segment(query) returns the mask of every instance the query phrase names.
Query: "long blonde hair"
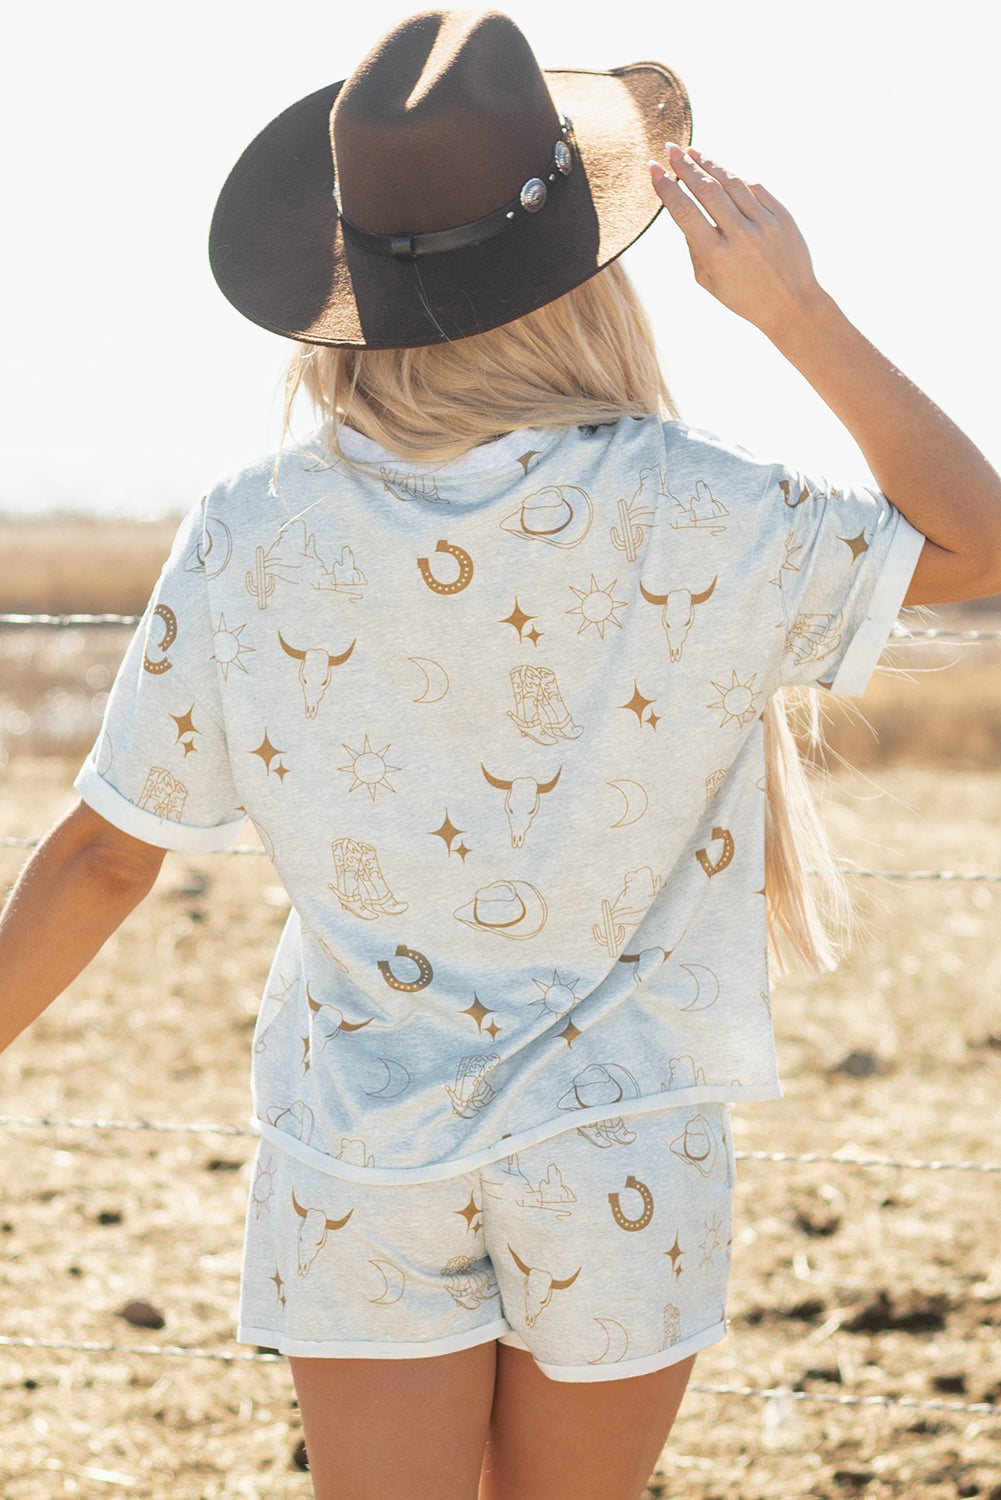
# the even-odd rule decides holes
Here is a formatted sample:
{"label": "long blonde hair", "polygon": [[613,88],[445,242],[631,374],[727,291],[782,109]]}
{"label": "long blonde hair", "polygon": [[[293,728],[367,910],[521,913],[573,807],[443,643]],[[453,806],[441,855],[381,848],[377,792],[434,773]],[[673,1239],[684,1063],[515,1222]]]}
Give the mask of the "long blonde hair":
{"label": "long blonde hair", "polygon": [[305,388],[319,412],[344,422],[404,458],[443,463],[505,432],[528,426],[602,425],[626,416],[677,415],[658,362],[652,330],[645,310],[623,267],[617,261],[558,300],[505,325],[458,341],[404,349],[350,349],[298,344],[286,377],[286,423],[299,387]]}
{"label": "long blonde hair", "polygon": [[[336,437],[342,422],[402,457],[431,463],[447,461],[509,431],[528,426],[602,425],[629,416],[678,416],[659,363],[652,328],[639,297],[619,261],[554,302],[498,328],[457,341],[404,349],[356,349],[297,344],[286,374],[285,432],[289,430],[292,406],[301,388],[327,422],[325,433],[334,457],[346,461]],[[783,933],[803,966],[815,974],[835,966],[839,933],[847,929],[850,907],[821,822],[792,724],[815,751],[822,741],[816,693],[783,691],[770,698],[763,713],[766,767],[765,884],[770,952],[775,968],[783,969],[779,935]]]}

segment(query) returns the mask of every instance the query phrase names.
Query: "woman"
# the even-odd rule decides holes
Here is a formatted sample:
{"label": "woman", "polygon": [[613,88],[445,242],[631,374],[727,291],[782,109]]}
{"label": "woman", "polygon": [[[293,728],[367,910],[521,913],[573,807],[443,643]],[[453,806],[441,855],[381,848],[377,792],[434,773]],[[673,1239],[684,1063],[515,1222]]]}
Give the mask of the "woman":
{"label": "woman", "polygon": [[[777,697],[785,688],[861,693],[901,604],[943,602],[1001,591],[1001,482],[973,445],[857,332],[815,280],[806,246],[780,203],[689,148],[688,96],[673,72],[653,63],[602,73],[544,73],[508,18],[430,11],[396,26],[349,79],[295,104],[248,147],[222,192],[212,229],[212,266],[225,293],[247,317],[298,342],[289,391],[304,380],[325,420],[308,442],[217,487],[185,522],[112,694],[102,735],[76,783],[83,799],[29,860],[0,926],[0,1043],[6,1044],[65,987],[150,887],[166,849],[225,848],[251,816],[293,902],[254,1034],[254,1099],[262,1137],[247,1222],[240,1337],[289,1354],[319,1500],[405,1491],[411,1500],[636,1500],[667,1437],[698,1351],[724,1334],[733,1160],[728,1103],[778,1094],[765,962],[766,918],[816,967],[831,953],[805,880],[803,788]],[[616,260],[664,205],[687,238],[699,283],[770,337],[857,438],[882,492],[837,490],[692,433],[673,420],[646,320]]]}

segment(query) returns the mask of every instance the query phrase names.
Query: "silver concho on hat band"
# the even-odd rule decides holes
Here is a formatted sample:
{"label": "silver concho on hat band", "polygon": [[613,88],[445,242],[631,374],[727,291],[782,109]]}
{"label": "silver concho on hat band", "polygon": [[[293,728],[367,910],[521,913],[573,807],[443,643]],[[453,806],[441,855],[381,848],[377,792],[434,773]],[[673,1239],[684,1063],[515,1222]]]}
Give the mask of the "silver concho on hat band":
{"label": "silver concho on hat band", "polygon": [[572,155],[566,142],[562,139],[554,146],[554,159],[556,167],[562,175],[569,175],[573,167]]}
{"label": "silver concho on hat band", "polygon": [[524,184],[520,193],[520,203],[525,212],[534,213],[544,208],[548,195],[548,190],[545,183],[539,177],[533,177]]}

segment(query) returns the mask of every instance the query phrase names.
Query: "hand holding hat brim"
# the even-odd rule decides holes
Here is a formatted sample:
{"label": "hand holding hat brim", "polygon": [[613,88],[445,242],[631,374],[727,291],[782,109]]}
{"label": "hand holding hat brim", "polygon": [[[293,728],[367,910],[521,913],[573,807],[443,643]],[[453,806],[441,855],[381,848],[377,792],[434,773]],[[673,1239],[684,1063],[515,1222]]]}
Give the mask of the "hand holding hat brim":
{"label": "hand holding hat brim", "polygon": [[650,162],[650,173],[655,192],[686,237],[697,282],[725,306],[770,335],[801,315],[820,292],[806,244],[789,211],[761,184],[752,185],[691,147],[686,152],[673,143],[668,150],[669,171],[657,161]]}

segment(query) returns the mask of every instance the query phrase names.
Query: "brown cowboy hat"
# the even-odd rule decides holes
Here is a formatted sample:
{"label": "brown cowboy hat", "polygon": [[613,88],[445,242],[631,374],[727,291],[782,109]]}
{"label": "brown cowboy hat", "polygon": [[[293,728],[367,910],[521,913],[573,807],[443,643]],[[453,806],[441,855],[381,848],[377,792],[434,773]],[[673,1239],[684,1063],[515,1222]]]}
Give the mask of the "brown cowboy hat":
{"label": "brown cowboy hat", "polygon": [[498,12],[425,11],[402,21],[380,41],[347,80],[329,85],[293,105],[263,130],[239,159],[218,198],[210,234],[211,268],[224,294],[248,319],[278,334],[312,343],[357,347],[408,347],[461,338],[506,323],[567,293],[622,253],[650,225],[660,208],[645,165],[671,141],[691,141],[691,112],[685,87],[669,68],[648,61],[604,72],[542,71],[519,28]]}

